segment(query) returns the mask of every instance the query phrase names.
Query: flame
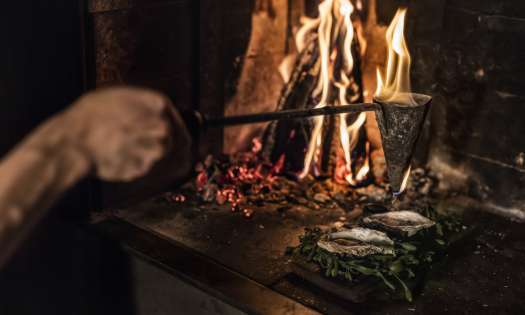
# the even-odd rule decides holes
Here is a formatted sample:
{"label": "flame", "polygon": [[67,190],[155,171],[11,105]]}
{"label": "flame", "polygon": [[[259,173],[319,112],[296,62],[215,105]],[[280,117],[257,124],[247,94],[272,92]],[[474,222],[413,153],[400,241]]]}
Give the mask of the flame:
{"label": "flame", "polygon": [[[326,106],[326,105],[330,90],[330,77],[329,72],[330,60],[331,32],[333,20],[332,15],[332,9],[334,0],[326,0],[319,5],[319,11],[320,15],[318,29],[318,44],[320,49],[321,67],[319,82],[317,88],[313,91],[314,96],[321,94],[321,99],[315,107],[318,108]],[[302,179],[309,173],[313,162],[318,160],[319,150],[322,143],[321,137],[324,121],[324,117],[316,117],[314,121],[314,126],[307,152],[305,156],[305,161],[303,170],[299,175]]]}
{"label": "flame", "polygon": [[359,182],[364,180],[370,170],[370,162],[369,164],[370,156],[370,144],[368,141],[366,144],[366,150],[365,161],[363,165],[356,175],[356,180]]}
{"label": "flame", "polygon": [[408,181],[411,169],[411,165],[410,164],[405,173],[404,178],[400,187],[400,188],[399,192],[393,192],[394,196],[398,196],[403,193],[406,188]]}
{"label": "flame", "polygon": [[282,78],[284,83],[285,83],[289,82],[292,74],[292,71],[295,60],[294,56],[290,55],[287,55],[283,60],[280,65],[279,64],[278,70]]}
{"label": "flame", "polygon": [[378,101],[387,102],[393,102],[410,105],[416,104],[411,95],[410,73],[411,59],[404,35],[405,20],[407,8],[398,8],[396,14],[388,28],[386,34],[386,38],[388,49],[386,71],[386,75],[383,75],[378,67],[377,72],[377,88],[375,93],[375,97]]}
{"label": "flame", "polygon": [[[355,88],[356,84],[351,76],[354,66],[354,62],[352,54],[352,46],[354,39],[354,28],[351,18],[355,8],[349,0],[324,0],[319,6],[319,19],[302,18],[303,25],[296,34],[296,44],[299,51],[304,49],[307,36],[311,31],[316,31],[318,35],[318,43],[320,55],[320,72],[317,85],[312,94],[313,97],[318,97],[319,101],[315,107],[317,108],[329,105],[344,105],[357,101],[359,95],[353,95],[349,97],[348,88]],[[347,122],[348,114],[339,114],[339,125],[340,141],[345,162],[346,176],[349,183],[355,184],[354,177],[352,173],[352,164],[351,153],[357,144],[360,129],[366,120],[366,114],[361,113],[349,127]],[[325,121],[323,117],[316,117],[314,121],[314,126],[305,158],[303,171],[298,176],[304,177],[311,172],[317,172],[317,167],[320,156],[323,126]],[[363,179],[368,172],[368,168],[364,166],[358,171],[365,175],[358,176]],[[335,95],[333,89],[338,97],[333,104],[328,104],[330,95]],[[342,66],[336,69],[335,64],[339,57],[342,61]]]}
{"label": "flame", "polygon": [[347,172],[349,173],[345,176],[345,180],[350,184],[355,186],[364,180],[365,180],[370,170],[369,154],[370,148],[370,144],[368,141],[366,144],[366,151],[365,160],[363,164],[359,170],[356,173],[355,178],[352,172]]}
{"label": "flame", "polygon": [[[405,20],[407,8],[399,8],[387,30],[386,34],[386,38],[388,50],[386,69],[386,75],[382,75],[381,71],[377,68],[377,88],[375,93],[375,97],[378,101],[385,102],[393,102],[406,105],[416,105],[411,93],[410,71],[411,59],[407,44],[404,35]],[[394,196],[400,194],[405,190],[410,173],[411,165],[406,170],[399,192],[394,192]]]}
{"label": "flame", "polygon": [[302,26],[298,31],[295,37],[296,46],[298,51],[302,51],[305,47],[307,41],[306,38],[309,33],[315,29],[319,27],[319,19],[315,19],[303,16],[302,16],[300,20],[302,24]]}

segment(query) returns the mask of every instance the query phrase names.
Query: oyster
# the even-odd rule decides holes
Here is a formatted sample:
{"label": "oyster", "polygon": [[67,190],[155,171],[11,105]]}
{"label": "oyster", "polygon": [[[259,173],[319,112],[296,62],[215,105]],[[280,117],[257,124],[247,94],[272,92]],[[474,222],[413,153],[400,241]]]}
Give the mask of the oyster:
{"label": "oyster", "polygon": [[386,255],[394,255],[394,251],[393,247],[388,247],[378,246],[370,244],[349,241],[342,239],[332,241],[324,240],[319,240],[317,244],[319,247],[329,252],[338,254],[349,255],[357,257],[366,257],[366,256],[379,254]]}
{"label": "oyster", "polygon": [[374,245],[383,246],[394,246],[394,242],[383,232],[371,229],[360,227],[356,227],[349,229],[341,229],[336,232],[330,233],[328,235],[329,240],[340,239],[344,239],[357,241]]}
{"label": "oyster", "polygon": [[367,228],[359,227],[355,227],[350,229],[341,229],[335,232],[326,234],[322,239],[318,241],[317,245],[321,248],[332,253],[348,255],[359,257],[363,257],[376,254],[389,255],[394,255],[394,251],[393,247],[394,243],[385,233]]}
{"label": "oyster", "polygon": [[368,226],[381,229],[390,232],[399,234],[403,236],[411,237],[421,230],[427,229],[435,225],[435,222],[413,211],[404,210],[402,211],[395,211],[368,216],[363,219],[363,223]]}

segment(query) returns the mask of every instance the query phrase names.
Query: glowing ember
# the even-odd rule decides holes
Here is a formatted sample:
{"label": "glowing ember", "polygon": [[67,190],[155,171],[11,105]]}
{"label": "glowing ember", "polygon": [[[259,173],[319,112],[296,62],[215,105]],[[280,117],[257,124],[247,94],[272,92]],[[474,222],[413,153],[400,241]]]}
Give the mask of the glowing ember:
{"label": "glowing ember", "polygon": [[[230,205],[232,213],[239,211],[246,202],[246,195],[252,195],[259,194],[264,191],[271,191],[273,183],[277,176],[282,170],[285,162],[284,155],[273,165],[265,161],[261,160],[258,154],[261,148],[261,143],[259,139],[254,139],[252,149],[247,152],[238,153],[223,161],[209,156],[204,163],[199,163],[196,167],[197,175],[194,182],[194,186],[203,202],[214,202],[219,205]],[[253,211],[246,208],[244,208],[242,212],[245,217],[251,217]]]}
{"label": "glowing ember", "polygon": [[[222,210],[249,219],[262,209],[274,209],[284,216],[292,211],[307,209],[316,210],[333,210],[348,214],[339,220],[345,221],[350,217],[357,217],[367,210],[355,205],[362,203],[378,203],[391,198],[388,188],[380,179],[371,184],[370,168],[380,164],[371,162],[370,155],[383,154],[371,137],[365,138],[363,129],[367,118],[366,113],[338,115],[337,119],[317,117],[312,120],[313,125],[305,123],[302,129],[294,127],[289,133],[281,133],[275,140],[299,140],[288,150],[275,150],[276,154],[266,157],[267,143],[262,144],[259,138],[253,139],[251,150],[226,156],[207,157],[205,161],[195,166],[196,176],[176,193],[166,193],[164,199],[173,204],[183,202],[184,206],[207,207],[216,210]],[[301,18],[302,26],[297,32],[295,38],[298,51],[309,57],[307,71],[300,66],[304,60],[291,55],[286,57],[279,68],[284,81],[295,82],[299,73],[308,75],[308,89],[299,90],[303,94],[303,90],[311,94],[301,102],[301,106],[316,107],[345,105],[362,101],[363,93],[361,84],[360,59],[353,59],[358,54],[363,54],[363,47],[359,45],[352,19],[353,11],[362,9],[362,2],[357,0],[355,9],[350,0],[322,0],[319,6],[319,19]],[[403,33],[406,9],[400,9],[386,32],[388,50],[386,67],[384,73],[378,69],[376,98],[387,103],[392,101],[411,105],[409,72],[410,68],[410,57]],[[410,166],[404,177],[401,192],[407,187],[407,193],[417,197],[428,194],[434,182],[430,181],[421,187],[414,187],[414,181],[408,182]],[[303,148],[304,152],[304,166],[300,174],[295,174],[301,166]],[[289,85],[291,91],[296,88],[302,85]],[[282,154],[294,151],[298,156]],[[310,140],[303,134],[311,131]],[[357,20],[355,26],[359,27]]]}
{"label": "glowing ember", "polygon": [[169,192],[165,194],[164,197],[168,202],[179,203],[183,203],[186,201],[186,197],[182,194]]}
{"label": "glowing ember", "polygon": [[184,202],[186,199],[184,195],[180,194],[176,194],[174,197],[174,201],[177,202]]}
{"label": "glowing ember", "polygon": [[246,208],[243,210],[243,214],[245,218],[252,218],[253,214],[253,210],[248,208]]}

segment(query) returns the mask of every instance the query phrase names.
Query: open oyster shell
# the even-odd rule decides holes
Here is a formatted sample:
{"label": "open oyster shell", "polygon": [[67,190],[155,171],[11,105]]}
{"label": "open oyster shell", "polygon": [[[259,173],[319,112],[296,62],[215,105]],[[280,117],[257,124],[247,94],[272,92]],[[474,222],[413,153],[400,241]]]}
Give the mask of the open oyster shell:
{"label": "open oyster shell", "polygon": [[393,247],[386,247],[363,243],[354,243],[350,244],[345,242],[341,242],[345,240],[326,241],[328,240],[319,240],[317,244],[319,247],[329,252],[338,254],[349,255],[357,257],[366,257],[366,256],[379,254],[386,255],[394,255],[394,251]]}
{"label": "open oyster shell", "polygon": [[435,225],[435,222],[413,211],[404,210],[402,211],[395,211],[377,214],[366,217],[363,219],[363,223],[367,226],[398,234],[402,236],[410,237],[422,230],[427,229]]}
{"label": "open oyster shell", "polygon": [[362,257],[378,254],[385,255],[394,255],[394,251],[393,247],[394,243],[385,233],[367,228],[359,227],[355,227],[350,229],[341,229],[335,232],[326,234],[317,244],[320,248],[332,253]]}
{"label": "open oyster shell", "polygon": [[393,240],[388,237],[384,232],[362,227],[355,227],[350,229],[341,229],[336,232],[330,233],[328,234],[328,238],[332,240],[337,239],[345,239],[357,241],[374,245],[383,246],[394,246]]}

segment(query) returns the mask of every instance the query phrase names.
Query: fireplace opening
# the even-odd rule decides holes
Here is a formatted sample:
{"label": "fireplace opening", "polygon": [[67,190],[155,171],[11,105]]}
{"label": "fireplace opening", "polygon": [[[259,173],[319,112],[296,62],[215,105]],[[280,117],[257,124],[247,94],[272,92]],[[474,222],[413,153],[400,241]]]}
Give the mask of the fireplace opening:
{"label": "fireplace opening", "polygon": [[[316,109],[377,101],[385,103],[387,108],[392,107],[389,103],[397,103],[406,108],[417,107],[410,86],[411,57],[405,35],[406,6],[398,8],[389,25],[377,26],[376,1],[355,4],[348,0],[327,0],[319,3],[317,11],[313,16],[306,16],[304,3],[278,4],[268,1],[257,1],[253,10],[251,31],[245,54],[241,56],[240,69],[233,95],[225,104],[225,117],[265,112]],[[254,207],[261,206],[267,201],[285,199],[291,205],[305,198],[314,204],[318,201],[334,201],[336,195],[347,203],[358,196],[371,197],[371,202],[389,203],[393,194],[400,195],[407,185],[411,167],[412,150],[419,135],[421,122],[411,116],[410,126],[386,126],[394,122],[383,123],[380,129],[374,112],[363,111],[293,120],[275,120],[260,124],[247,124],[224,128],[223,155],[208,155],[203,162],[197,163],[195,180],[185,185],[185,192],[168,193],[168,200],[187,201],[186,195],[208,202],[231,205],[232,211],[242,211],[247,218],[252,216]],[[303,192],[291,194],[288,185],[300,186]],[[287,26],[280,30],[285,41],[277,41],[274,37],[281,26]],[[391,160],[387,161],[383,148],[383,140],[390,151],[387,155]],[[405,134],[385,135],[401,128]],[[388,173],[394,181],[393,189],[388,177]],[[304,192],[312,189],[316,192],[309,195]],[[391,141],[398,136],[402,141]],[[395,151],[408,151],[401,155]],[[410,143],[403,143],[408,136]],[[385,118],[386,112],[379,117]]]}

